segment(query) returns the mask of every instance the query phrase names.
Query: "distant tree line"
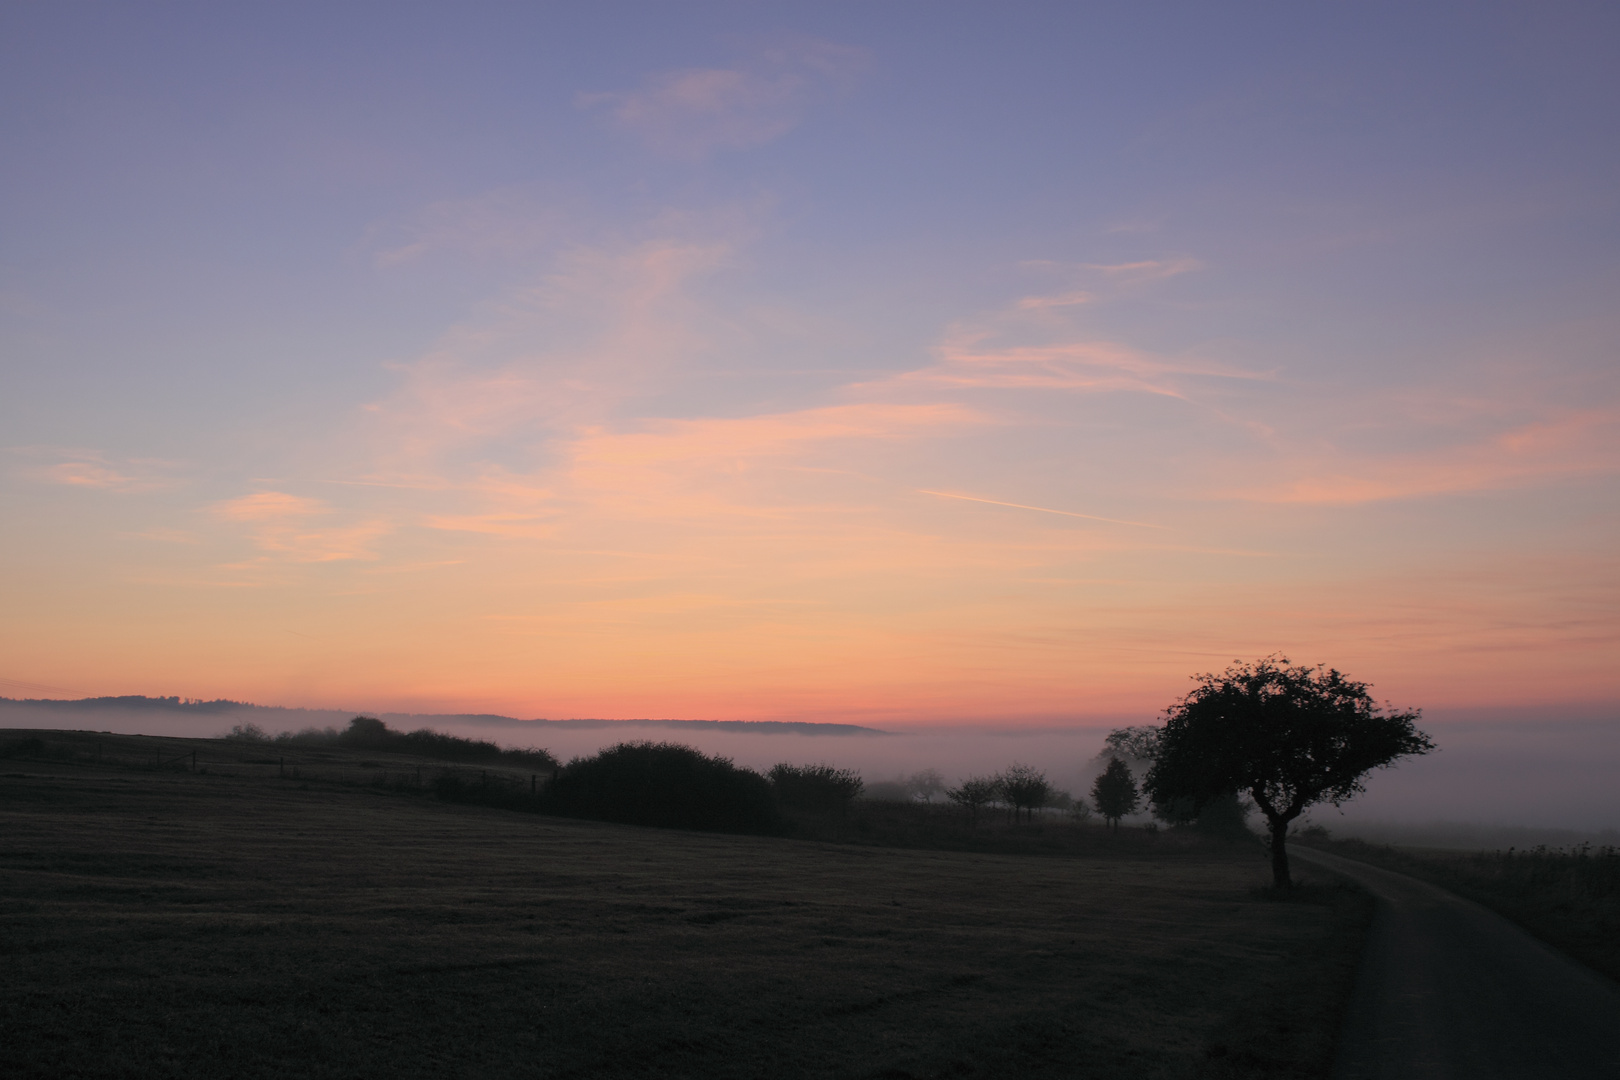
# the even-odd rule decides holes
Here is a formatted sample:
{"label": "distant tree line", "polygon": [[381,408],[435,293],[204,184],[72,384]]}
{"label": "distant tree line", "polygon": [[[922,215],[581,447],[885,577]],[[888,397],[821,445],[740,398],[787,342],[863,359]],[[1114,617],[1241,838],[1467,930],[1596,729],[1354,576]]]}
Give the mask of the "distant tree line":
{"label": "distant tree line", "polygon": [[1057,805],[1072,809],[1084,806],[1051,785],[1043,773],[1026,764],[1015,764],[1000,773],[987,776],[969,776],[945,793],[947,798],[967,812],[971,823],[976,824],[982,811],[991,806],[1003,807],[1014,822],[1032,819],[1035,811]]}
{"label": "distant tree line", "polygon": [[390,728],[381,719],[356,715],[342,731],[332,728],[306,728],[296,733],[285,732],[272,737],[255,724],[245,723],[234,726],[225,738],[232,741],[290,746],[316,746],[331,745],[388,752],[460,763],[510,764],[545,770],[555,769],[560,763],[548,751],[538,748],[503,748],[493,742],[456,736],[424,729],[404,733]]}

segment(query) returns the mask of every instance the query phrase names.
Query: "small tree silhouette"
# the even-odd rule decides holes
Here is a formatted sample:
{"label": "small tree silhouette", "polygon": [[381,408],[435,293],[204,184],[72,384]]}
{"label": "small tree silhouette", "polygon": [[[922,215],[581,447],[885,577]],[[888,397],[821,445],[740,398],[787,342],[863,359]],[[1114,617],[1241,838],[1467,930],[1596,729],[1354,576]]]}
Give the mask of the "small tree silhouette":
{"label": "small tree silhouette", "polygon": [[930,768],[918,772],[909,777],[905,782],[913,797],[930,804],[935,795],[942,793],[946,790],[944,779],[937,769]]}
{"label": "small tree silhouette", "polygon": [[999,778],[987,777],[968,777],[956,788],[947,791],[946,795],[950,800],[968,811],[971,824],[976,825],[980,809],[997,799],[1001,795]]}
{"label": "small tree silhouette", "polygon": [[1021,812],[1025,812],[1032,820],[1033,810],[1045,805],[1052,794],[1052,787],[1041,772],[1028,765],[1014,764],[997,778],[1002,796],[1012,805],[1015,821]]}
{"label": "small tree silhouette", "polygon": [[1093,798],[1106,823],[1110,825],[1117,831],[1121,818],[1136,809],[1140,802],[1140,794],[1136,783],[1128,767],[1119,757],[1112,757],[1105,771],[1097,777],[1092,790]]}

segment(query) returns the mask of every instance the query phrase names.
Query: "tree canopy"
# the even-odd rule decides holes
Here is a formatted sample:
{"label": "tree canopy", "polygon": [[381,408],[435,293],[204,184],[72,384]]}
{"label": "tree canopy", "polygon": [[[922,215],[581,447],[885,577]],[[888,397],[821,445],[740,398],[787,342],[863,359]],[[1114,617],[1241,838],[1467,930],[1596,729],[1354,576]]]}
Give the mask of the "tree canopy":
{"label": "tree canopy", "polygon": [[1020,812],[1026,812],[1032,817],[1033,811],[1045,805],[1051,797],[1053,789],[1042,773],[1028,765],[1014,764],[998,776],[1000,796],[1013,806],[1015,821]]}
{"label": "tree canopy", "polygon": [[1152,761],[1157,755],[1162,734],[1161,729],[1152,725],[1138,725],[1113,730],[1105,739],[1104,749],[1097,757],[1111,756],[1142,761]]}
{"label": "tree canopy", "polygon": [[968,777],[957,787],[946,792],[947,798],[968,811],[971,823],[976,824],[980,809],[1000,797],[1001,793],[999,777]]}
{"label": "tree canopy", "polygon": [[1350,679],[1333,669],[1292,664],[1280,654],[1250,663],[1235,663],[1223,672],[1197,675],[1193,691],[1167,709],[1155,760],[1147,775],[1145,787],[1156,806],[1189,799],[1196,808],[1244,791],[1267,818],[1270,829],[1274,878],[1279,887],[1291,884],[1284,844],[1288,825],[1308,807],[1324,802],[1336,805],[1363,791],[1367,772],[1434,749],[1432,741],[1415,727],[1421,711],[1384,712],[1372,698],[1367,684]]}
{"label": "tree canopy", "polygon": [[1128,766],[1118,757],[1113,757],[1106,768],[1095,780],[1092,793],[1098,811],[1111,826],[1117,830],[1121,818],[1136,809],[1140,801],[1139,789]]}

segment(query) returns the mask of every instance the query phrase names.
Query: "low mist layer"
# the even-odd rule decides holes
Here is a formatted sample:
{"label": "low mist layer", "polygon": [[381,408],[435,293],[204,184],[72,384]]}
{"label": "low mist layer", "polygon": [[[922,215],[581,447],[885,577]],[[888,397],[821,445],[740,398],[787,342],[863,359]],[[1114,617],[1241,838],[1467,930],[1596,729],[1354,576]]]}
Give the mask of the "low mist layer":
{"label": "low mist layer", "polygon": [[[1393,842],[1455,847],[1482,847],[1572,842],[1620,828],[1620,795],[1612,778],[1620,774],[1620,723],[1610,717],[1447,716],[1436,712],[1423,725],[1439,745],[1438,752],[1370,775],[1366,794],[1338,809],[1320,806],[1310,818],[1337,833]],[[1055,786],[1078,796],[1089,789],[1109,726],[1085,726],[1016,730],[918,729],[882,731],[839,724],[754,724],[653,721],[537,721],[495,716],[379,714],[392,727],[407,730],[422,728],[517,748],[542,747],[564,762],[631,738],[678,741],[762,772],[780,762],[825,762],[858,771],[870,784],[934,767],[950,782],[1024,763],[1042,770]],[[177,699],[132,699],[133,703],[0,701],[0,727],[74,729],[191,737],[221,737],[236,723],[254,723],[272,735],[312,727],[343,727],[355,711],[280,709],[226,702],[185,703]]]}

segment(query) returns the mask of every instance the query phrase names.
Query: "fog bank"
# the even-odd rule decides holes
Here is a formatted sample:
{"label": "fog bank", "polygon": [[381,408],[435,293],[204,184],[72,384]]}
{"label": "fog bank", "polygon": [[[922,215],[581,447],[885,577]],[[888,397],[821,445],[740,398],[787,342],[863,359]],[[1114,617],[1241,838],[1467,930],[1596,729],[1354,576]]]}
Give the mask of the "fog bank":
{"label": "fog bank", "polygon": [[[1615,713],[1580,716],[1448,716],[1436,710],[1422,724],[1440,746],[1438,752],[1370,775],[1367,793],[1341,809],[1318,807],[1313,818],[1337,832],[1371,834],[1421,825],[1463,836],[1471,826],[1564,830],[1584,836],[1620,827],[1620,725]],[[913,728],[884,732],[841,725],[716,725],[622,721],[580,722],[523,721],[502,716],[380,714],[391,726],[404,731],[423,727],[511,746],[540,746],[564,760],[625,740],[677,741],[764,771],[777,762],[825,762],[858,770],[868,781],[890,779],[926,768],[936,768],[950,780],[997,771],[1017,761],[1042,768],[1057,786],[1078,795],[1087,790],[1097,769],[1094,760],[1110,727],[1092,726],[1014,730]],[[137,708],[0,700],[0,727],[72,729],[215,738],[237,723],[252,722],[272,734],[312,726],[343,726],[354,713],[342,710],[294,710],[213,703],[160,708],[155,701]]]}

